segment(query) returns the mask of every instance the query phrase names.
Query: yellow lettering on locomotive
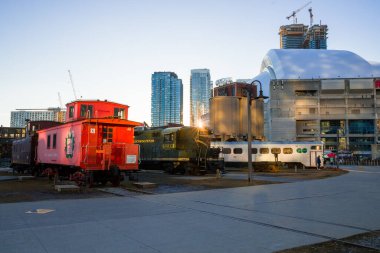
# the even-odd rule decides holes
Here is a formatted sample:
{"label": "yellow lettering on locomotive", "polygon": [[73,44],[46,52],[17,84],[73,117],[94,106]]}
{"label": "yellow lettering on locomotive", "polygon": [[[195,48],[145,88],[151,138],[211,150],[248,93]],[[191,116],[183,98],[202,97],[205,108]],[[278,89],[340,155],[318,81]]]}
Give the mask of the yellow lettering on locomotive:
{"label": "yellow lettering on locomotive", "polygon": [[175,149],[176,145],[175,147],[175,144],[163,144],[163,148],[166,149]]}
{"label": "yellow lettering on locomotive", "polygon": [[155,142],[154,139],[150,139],[136,140],[135,138],[134,142],[135,144],[140,143],[154,143]]}

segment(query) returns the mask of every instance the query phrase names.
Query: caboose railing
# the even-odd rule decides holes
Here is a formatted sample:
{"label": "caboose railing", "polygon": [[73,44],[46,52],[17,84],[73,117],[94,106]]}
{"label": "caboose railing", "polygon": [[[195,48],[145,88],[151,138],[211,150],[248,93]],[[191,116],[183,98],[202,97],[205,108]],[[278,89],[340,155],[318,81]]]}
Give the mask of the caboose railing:
{"label": "caboose railing", "polygon": [[96,169],[101,170],[109,170],[111,165],[116,165],[122,167],[126,165],[127,161],[126,162],[127,156],[127,150],[128,146],[136,144],[114,143],[107,143],[100,146],[92,146],[88,145],[82,146],[82,165],[86,168]]}

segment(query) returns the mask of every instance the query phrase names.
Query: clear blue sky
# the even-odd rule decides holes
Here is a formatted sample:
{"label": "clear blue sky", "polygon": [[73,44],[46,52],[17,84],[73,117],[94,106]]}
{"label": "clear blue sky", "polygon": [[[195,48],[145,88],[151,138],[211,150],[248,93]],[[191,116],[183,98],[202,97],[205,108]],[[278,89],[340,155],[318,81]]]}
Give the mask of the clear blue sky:
{"label": "clear blue sky", "polygon": [[[0,124],[6,126],[10,125],[10,111],[20,108],[43,108],[59,106],[58,91],[64,104],[73,100],[74,97],[67,70],[71,70],[77,94],[84,99],[106,99],[130,105],[130,120],[150,122],[151,74],[155,71],[173,71],[184,81],[184,122],[189,125],[189,96],[190,70],[194,68],[210,68],[212,81],[223,77],[244,78],[252,78],[258,74],[263,57],[271,48],[279,48],[279,40],[278,31],[280,26],[292,23],[285,18],[309,0],[194,0],[190,1],[166,0],[0,0],[0,91],[1,97]],[[313,0],[311,6],[313,10],[315,23],[327,24],[329,28],[328,48],[347,50],[354,52],[366,59],[380,62],[380,20],[379,16],[380,0]],[[298,23],[309,24],[308,6],[297,14]]]}

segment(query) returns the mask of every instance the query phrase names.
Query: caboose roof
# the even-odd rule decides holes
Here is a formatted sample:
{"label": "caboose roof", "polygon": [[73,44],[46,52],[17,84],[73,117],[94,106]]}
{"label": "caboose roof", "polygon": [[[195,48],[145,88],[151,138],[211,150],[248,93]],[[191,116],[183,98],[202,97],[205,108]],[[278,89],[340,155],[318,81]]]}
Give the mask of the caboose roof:
{"label": "caboose roof", "polygon": [[70,104],[85,103],[110,103],[116,105],[122,106],[125,107],[129,107],[128,105],[122,104],[115,102],[106,100],[92,99],[77,99],[79,100],[75,100],[70,102],[66,104],[66,106]]}

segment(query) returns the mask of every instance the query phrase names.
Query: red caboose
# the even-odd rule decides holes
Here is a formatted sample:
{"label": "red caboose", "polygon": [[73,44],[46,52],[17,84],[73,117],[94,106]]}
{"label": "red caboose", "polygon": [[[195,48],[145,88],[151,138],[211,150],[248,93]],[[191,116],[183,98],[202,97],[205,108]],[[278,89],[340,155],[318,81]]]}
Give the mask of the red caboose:
{"label": "red caboose", "polygon": [[86,179],[89,183],[98,182],[105,183],[109,180],[114,184],[118,184],[121,177],[121,172],[132,172],[138,170],[139,152],[139,146],[133,143],[134,127],[142,125],[140,123],[127,120],[128,110],[128,106],[106,101],[92,100],[79,100],[71,103],[67,104],[66,123],[62,125],[38,131],[38,138],[37,159],[36,163],[44,168],[50,168],[56,171],[61,175],[70,175],[75,178],[82,180]]}

